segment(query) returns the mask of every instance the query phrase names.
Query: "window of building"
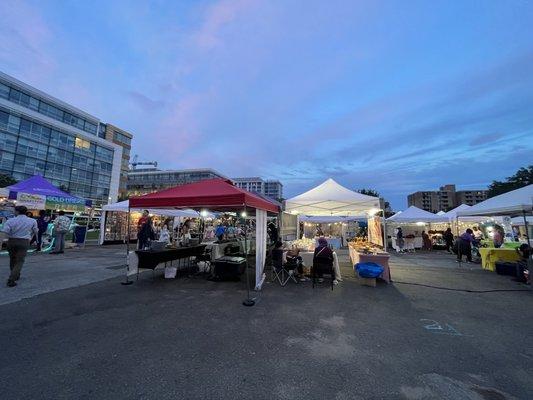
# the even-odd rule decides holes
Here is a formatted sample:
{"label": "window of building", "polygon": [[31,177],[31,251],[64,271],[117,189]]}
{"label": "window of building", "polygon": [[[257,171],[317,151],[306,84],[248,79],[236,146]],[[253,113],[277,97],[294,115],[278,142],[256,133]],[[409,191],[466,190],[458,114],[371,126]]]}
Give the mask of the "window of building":
{"label": "window of building", "polygon": [[116,130],[114,130],[113,135],[114,140],[124,144],[131,145],[131,139],[127,136],[123,134]]}
{"label": "window of building", "polygon": [[[85,124],[83,129],[88,132],[95,135],[97,131],[97,125],[87,121],[85,121]],[[105,139],[105,136],[104,137]]]}
{"label": "window of building", "polygon": [[13,168],[14,158],[15,157],[14,153],[12,153],[5,151],[0,151],[0,169],[2,170],[11,172]]}
{"label": "window of building", "polygon": [[96,145],[96,152],[95,154],[97,159],[105,161],[112,163],[113,161],[113,154],[114,156],[113,150],[103,147],[98,145],[97,147]]}
{"label": "window of building", "polygon": [[90,142],[78,137],[76,137],[75,140],[75,148],[89,151],[91,147],[91,142]]}
{"label": "window of building", "polygon": [[7,127],[8,132],[17,133],[19,132],[20,122],[20,118],[16,116],[10,114],[9,117]]}
{"label": "window of building", "polygon": [[[45,159],[39,159],[28,157],[23,155],[17,154],[15,156],[15,160],[13,170],[16,172],[25,173],[31,175],[38,174],[43,175],[45,170]],[[20,148],[20,142],[19,145]]]}
{"label": "window of building", "polygon": [[45,173],[45,177],[59,179],[68,181],[70,178],[71,169],[70,166],[53,163],[48,161],[46,165]]}
{"label": "window of building", "polygon": [[10,91],[8,86],[2,83],[0,83],[0,97],[5,99],[9,99],[9,91]]}
{"label": "window of building", "polygon": [[0,150],[4,151],[8,151],[15,152],[17,144],[17,136],[9,133],[0,131]]}
{"label": "window of building", "polygon": [[71,151],[75,150],[74,149],[75,138],[73,136],[60,132],[56,130],[51,130],[50,137],[50,145],[67,150]]}
{"label": "window of building", "polygon": [[47,160],[48,162],[52,162],[61,164],[71,166],[73,157],[72,153],[65,150],[56,148],[51,146],[48,147]]}
{"label": "window of building", "polygon": [[44,161],[46,160],[47,152],[47,145],[28,140],[23,138],[19,138],[17,150],[17,155],[22,155],[35,158]]}

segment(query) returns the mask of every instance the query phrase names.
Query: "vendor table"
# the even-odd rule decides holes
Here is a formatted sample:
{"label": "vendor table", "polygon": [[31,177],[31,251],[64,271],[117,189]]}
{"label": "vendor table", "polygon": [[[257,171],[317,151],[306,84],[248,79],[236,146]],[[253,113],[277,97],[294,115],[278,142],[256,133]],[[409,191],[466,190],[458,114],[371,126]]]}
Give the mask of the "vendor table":
{"label": "vendor table", "polygon": [[[313,266],[314,250],[313,252],[305,251],[300,251],[298,255],[302,257],[302,261],[305,267],[307,267],[311,268]],[[335,279],[338,281],[342,281],[342,278],[339,265],[337,253],[333,251],[333,267],[335,275]],[[284,263],[285,261],[286,251],[285,253],[284,251]]]}
{"label": "vendor table", "polygon": [[[211,261],[215,262],[215,260],[224,256],[224,250],[227,246],[232,245],[238,245],[240,248],[240,253],[245,254],[246,252],[245,247],[245,243],[244,239],[238,239],[230,241],[219,243],[213,243],[215,242],[205,244],[207,249],[211,249]],[[246,246],[249,253],[256,249],[252,246],[255,242],[255,238],[251,238],[246,241]]]}
{"label": "vendor table", "polygon": [[384,270],[380,278],[389,283],[391,279],[390,272],[390,268],[388,263],[390,256],[388,253],[367,254],[357,251],[354,247],[349,246],[350,259],[353,265],[358,263],[371,262],[375,263],[383,267]]}
{"label": "vendor table", "polygon": [[520,256],[515,249],[503,248],[479,248],[480,253],[482,261],[482,268],[492,271],[495,271],[495,263],[500,261],[509,262],[515,262],[520,260]]}
{"label": "vendor table", "polygon": [[154,269],[161,263],[197,256],[202,254],[207,246],[204,244],[194,246],[160,250],[161,251],[145,250],[136,250],[135,252],[138,258],[138,268],[149,269]]}

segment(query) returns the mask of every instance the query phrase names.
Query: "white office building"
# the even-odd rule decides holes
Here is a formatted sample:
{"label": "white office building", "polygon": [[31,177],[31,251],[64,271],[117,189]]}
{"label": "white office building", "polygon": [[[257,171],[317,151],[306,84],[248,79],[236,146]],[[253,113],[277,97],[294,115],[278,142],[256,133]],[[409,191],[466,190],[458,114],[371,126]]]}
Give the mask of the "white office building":
{"label": "white office building", "polygon": [[117,201],[123,154],[123,147],[99,135],[101,123],[99,119],[73,106],[51,96],[8,75],[0,72],[0,173],[8,175],[19,181],[37,174],[41,175],[63,190],[73,195],[92,200],[95,206]]}

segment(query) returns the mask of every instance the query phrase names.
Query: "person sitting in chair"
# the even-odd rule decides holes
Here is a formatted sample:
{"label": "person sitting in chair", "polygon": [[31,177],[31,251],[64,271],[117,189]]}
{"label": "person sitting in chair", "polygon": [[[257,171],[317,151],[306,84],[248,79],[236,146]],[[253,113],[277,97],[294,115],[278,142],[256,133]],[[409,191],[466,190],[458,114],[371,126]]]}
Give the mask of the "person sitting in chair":
{"label": "person sitting in chair", "polygon": [[299,254],[299,250],[296,245],[292,245],[291,249],[288,250],[286,256],[287,263],[293,263],[297,265],[297,269],[299,276],[300,281],[304,282],[309,280],[304,275],[303,266],[303,262],[302,258]]}
{"label": "person sitting in chair", "polygon": [[[318,245],[315,249],[313,258],[314,262],[317,261],[322,264],[329,265],[333,266],[333,252],[329,246],[327,240],[323,237],[318,238]],[[316,271],[319,278],[319,283],[323,282],[323,271]]]}

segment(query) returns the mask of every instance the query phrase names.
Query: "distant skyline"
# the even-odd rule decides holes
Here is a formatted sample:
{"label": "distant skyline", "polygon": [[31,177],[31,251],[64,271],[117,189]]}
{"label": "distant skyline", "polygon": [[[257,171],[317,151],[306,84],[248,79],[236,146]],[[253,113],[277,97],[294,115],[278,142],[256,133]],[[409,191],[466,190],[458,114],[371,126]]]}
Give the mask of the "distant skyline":
{"label": "distant skyline", "polygon": [[132,153],[147,161],[156,160],[161,168],[213,168],[229,176],[256,176],[283,181],[285,197],[295,196],[331,177],[350,189],[369,188],[379,191],[397,211],[407,207],[407,194],[419,190],[434,190],[449,182],[461,189],[484,189],[494,179],[501,180],[533,162],[533,2],[519,1],[462,2],[300,1],[103,1],[83,2],[6,0],[0,3],[0,70],[135,134]]}

